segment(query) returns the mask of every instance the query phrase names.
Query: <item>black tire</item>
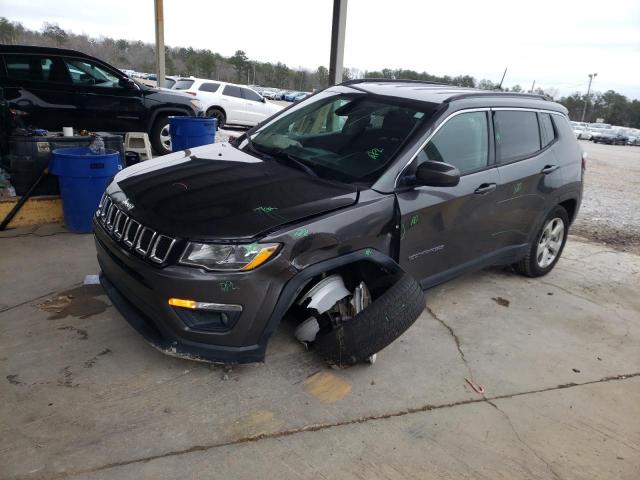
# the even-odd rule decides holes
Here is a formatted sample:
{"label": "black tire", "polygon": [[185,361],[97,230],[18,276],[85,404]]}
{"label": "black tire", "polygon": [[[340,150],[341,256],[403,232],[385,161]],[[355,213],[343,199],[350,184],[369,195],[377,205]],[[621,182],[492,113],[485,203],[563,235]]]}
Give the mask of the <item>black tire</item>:
{"label": "black tire", "polygon": [[[521,274],[533,278],[545,275],[552,270],[560,258],[566,242],[569,228],[569,218],[566,210],[560,206],[555,206],[546,218],[529,247],[527,254],[523,259],[513,265],[514,269]],[[547,266],[541,267],[538,261],[538,246],[548,223],[557,218],[561,219],[564,225],[564,229],[561,244],[557,253],[553,261]]]}
{"label": "black tire", "polygon": [[421,288],[412,276],[404,274],[399,280],[365,309],[347,322],[343,323],[340,327],[318,337],[314,344],[316,350],[329,364],[344,367],[361,362],[386,347],[407,330],[423,312],[425,304],[424,295]]}
{"label": "black tire", "polygon": [[152,146],[153,150],[156,155],[164,155],[168,154],[172,152],[170,145],[166,145],[163,141],[162,137],[164,134],[163,129],[168,128],[169,122],[169,117],[166,115],[159,115],[156,119],[151,130],[150,135],[150,142]]}
{"label": "black tire", "polygon": [[217,128],[219,128],[223,127],[226,121],[226,117],[223,111],[217,108],[213,107],[206,111],[206,116],[211,118],[215,118],[217,120],[216,125],[217,123]]}

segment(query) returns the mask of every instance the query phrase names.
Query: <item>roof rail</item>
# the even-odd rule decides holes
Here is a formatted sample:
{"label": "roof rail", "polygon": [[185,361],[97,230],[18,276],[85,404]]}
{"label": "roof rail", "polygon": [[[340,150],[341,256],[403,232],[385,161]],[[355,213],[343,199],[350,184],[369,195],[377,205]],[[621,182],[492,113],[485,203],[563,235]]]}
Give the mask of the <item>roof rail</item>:
{"label": "roof rail", "polygon": [[342,82],[337,85],[350,85],[360,83],[408,83],[427,84],[447,86],[451,86],[456,87],[456,86],[443,83],[424,80],[404,79],[375,78],[365,78],[361,79],[353,79]]}
{"label": "roof rail", "polygon": [[488,96],[506,97],[517,98],[528,98],[541,99],[547,101],[552,101],[554,100],[545,95],[537,94],[524,93],[512,92],[507,92],[491,90],[480,90],[476,92],[468,92],[457,95],[452,96],[445,100],[445,102],[449,102],[462,99],[468,98]]}

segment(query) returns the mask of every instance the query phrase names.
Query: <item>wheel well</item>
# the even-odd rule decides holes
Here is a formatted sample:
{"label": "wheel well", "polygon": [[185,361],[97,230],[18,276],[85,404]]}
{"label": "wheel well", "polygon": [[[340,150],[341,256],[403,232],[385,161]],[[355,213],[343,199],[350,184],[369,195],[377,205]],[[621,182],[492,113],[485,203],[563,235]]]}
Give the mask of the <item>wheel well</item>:
{"label": "wheel well", "polygon": [[573,221],[576,210],[577,203],[575,199],[569,199],[559,203],[559,206],[562,206],[567,212],[569,219],[570,223]]}
{"label": "wheel well", "polygon": [[222,112],[224,114],[225,118],[227,117],[226,112],[222,107],[218,106],[212,106],[207,109],[206,114],[207,114],[212,110],[218,110]]}

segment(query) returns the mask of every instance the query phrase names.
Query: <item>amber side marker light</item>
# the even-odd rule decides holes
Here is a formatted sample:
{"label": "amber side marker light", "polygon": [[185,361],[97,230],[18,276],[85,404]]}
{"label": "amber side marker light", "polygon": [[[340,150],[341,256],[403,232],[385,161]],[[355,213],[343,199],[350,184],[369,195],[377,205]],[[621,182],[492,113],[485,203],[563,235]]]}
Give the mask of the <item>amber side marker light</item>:
{"label": "amber side marker light", "polygon": [[278,249],[280,245],[273,245],[271,246],[262,248],[258,254],[246,265],[240,271],[248,271],[256,268],[267,261]]}
{"label": "amber side marker light", "polygon": [[176,298],[170,298],[168,301],[169,305],[179,307],[187,308],[192,309],[196,309],[197,307],[197,302],[193,300],[182,299]]}

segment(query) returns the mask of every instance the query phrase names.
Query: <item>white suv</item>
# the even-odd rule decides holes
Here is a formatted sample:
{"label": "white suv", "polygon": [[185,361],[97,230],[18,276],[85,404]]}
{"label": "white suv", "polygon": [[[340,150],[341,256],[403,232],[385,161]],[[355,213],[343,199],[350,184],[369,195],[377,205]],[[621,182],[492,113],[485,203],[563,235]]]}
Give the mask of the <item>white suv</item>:
{"label": "white suv", "polygon": [[269,102],[254,90],[243,86],[200,78],[188,77],[190,78],[179,78],[172,88],[195,96],[201,103],[206,115],[217,119],[218,128],[227,124],[234,125],[253,126],[282,109],[282,107]]}

